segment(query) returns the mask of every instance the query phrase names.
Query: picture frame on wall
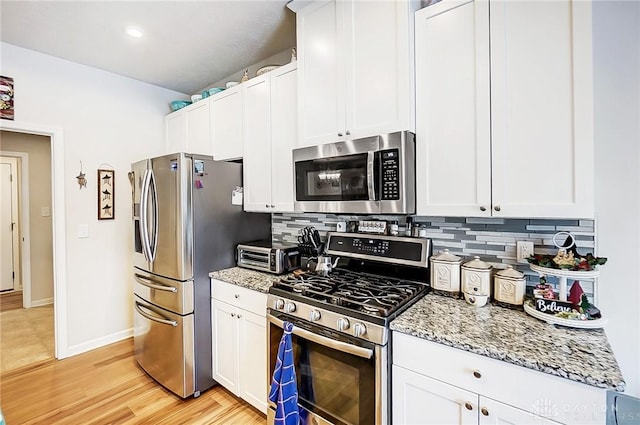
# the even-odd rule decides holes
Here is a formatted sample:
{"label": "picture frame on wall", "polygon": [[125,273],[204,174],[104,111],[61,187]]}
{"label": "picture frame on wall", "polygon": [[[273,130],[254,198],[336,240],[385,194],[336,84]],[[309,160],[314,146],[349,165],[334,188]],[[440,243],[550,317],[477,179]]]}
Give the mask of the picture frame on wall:
{"label": "picture frame on wall", "polygon": [[14,82],[13,78],[4,76],[0,76],[0,119],[14,120]]}
{"label": "picture frame on wall", "polygon": [[115,199],[115,174],[114,170],[98,169],[98,177],[97,181],[98,193],[98,220],[109,220],[115,218],[115,211],[114,207]]}

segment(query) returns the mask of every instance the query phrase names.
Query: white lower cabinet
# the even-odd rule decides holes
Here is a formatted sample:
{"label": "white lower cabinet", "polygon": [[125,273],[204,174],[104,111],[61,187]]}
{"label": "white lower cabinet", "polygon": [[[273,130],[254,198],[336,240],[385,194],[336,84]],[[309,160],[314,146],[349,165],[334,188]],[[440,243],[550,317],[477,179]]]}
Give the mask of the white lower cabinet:
{"label": "white lower cabinet", "polygon": [[267,387],[266,306],[266,294],[244,288],[225,282],[212,279],[212,341],[213,377],[218,383],[256,408],[266,414],[267,408]]}
{"label": "white lower cabinet", "polygon": [[440,425],[465,424],[487,425],[491,424],[538,425],[569,424],[574,425],[598,424],[604,425],[606,421],[606,391],[601,389],[503,362],[411,336],[393,332],[392,396],[392,416],[394,425],[409,424]]}

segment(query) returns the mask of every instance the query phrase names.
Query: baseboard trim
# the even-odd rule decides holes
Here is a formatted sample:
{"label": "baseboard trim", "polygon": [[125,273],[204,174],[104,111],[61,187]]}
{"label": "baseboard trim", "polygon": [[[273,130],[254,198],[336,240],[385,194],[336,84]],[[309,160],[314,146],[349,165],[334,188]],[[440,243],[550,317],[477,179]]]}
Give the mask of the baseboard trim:
{"label": "baseboard trim", "polygon": [[54,302],[54,298],[44,298],[46,299],[34,300],[31,303],[31,307],[38,307],[53,304]]}
{"label": "baseboard trim", "polygon": [[128,338],[133,336],[133,328],[129,328],[129,329],[119,332],[108,335],[83,343],[68,347],[67,354],[67,358],[72,356],[90,351],[94,349],[102,347]]}

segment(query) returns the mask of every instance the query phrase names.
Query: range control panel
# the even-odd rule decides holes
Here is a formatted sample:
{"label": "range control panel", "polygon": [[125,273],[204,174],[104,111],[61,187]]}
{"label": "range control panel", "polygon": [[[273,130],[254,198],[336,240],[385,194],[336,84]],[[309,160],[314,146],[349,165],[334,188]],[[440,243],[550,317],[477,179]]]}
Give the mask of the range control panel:
{"label": "range control panel", "polygon": [[382,200],[400,200],[400,190],[399,149],[383,150],[380,157],[381,163],[381,177],[382,181],[381,196]]}
{"label": "range control panel", "polygon": [[336,232],[328,232],[327,253],[333,255],[365,259],[416,266],[425,268],[430,254],[430,240],[425,238],[412,238],[381,235],[366,235],[354,233]]}

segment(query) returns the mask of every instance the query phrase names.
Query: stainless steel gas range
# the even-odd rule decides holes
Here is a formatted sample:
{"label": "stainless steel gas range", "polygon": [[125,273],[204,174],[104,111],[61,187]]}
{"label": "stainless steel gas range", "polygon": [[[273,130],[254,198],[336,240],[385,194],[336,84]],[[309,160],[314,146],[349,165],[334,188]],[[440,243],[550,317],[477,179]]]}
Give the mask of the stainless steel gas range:
{"label": "stainless steel gas range", "polygon": [[[310,273],[283,279],[273,284],[269,291],[268,302],[268,329],[270,377],[272,376],[285,320],[293,324],[293,345],[301,423],[311,425],[334,424],[363,425],[388,423],[390,401],[389,358],[390,354],[389,323],[428,291],[428,261],[431,242],[427,239],[345,233],[329,233],[327,241],[327,254],[341,257],[342,266],[337,267],[326,277]],[[273,424],[275,405],[270,403],[268,414],[268,424]]]}

